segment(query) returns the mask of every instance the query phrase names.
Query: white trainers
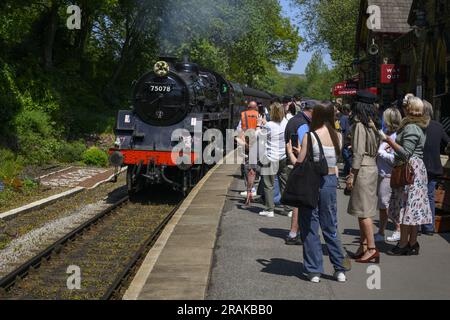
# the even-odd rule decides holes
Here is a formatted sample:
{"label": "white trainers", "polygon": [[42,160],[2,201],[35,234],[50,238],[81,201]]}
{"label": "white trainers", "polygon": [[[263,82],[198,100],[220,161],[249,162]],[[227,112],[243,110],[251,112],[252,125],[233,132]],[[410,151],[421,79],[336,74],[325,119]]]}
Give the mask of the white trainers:
{"label": "white trainers", "polygon": [[396,242],[400,241],[400,233],[399,231],[395,231],[392,235],[392,236],[386,238],[387,241],[390,242]]}
{"label": "white trainers", "polygon": [[311,274],[307,275],[307,277],[308,278],[310,282],[315,283],[319,283],[320,281],[320,276],[314,274]]}
{"label": "white trainers", "polygon": [[[246,198],[247,196],[247,191],[244,191],[240,193],[241,196]],[[256,191],[252,191],[252,197],[255,198],[257,194],[257,193]]]}
{"label": "white trainers", "polygon": [[378,233],[376,234],[375,234],[374,238],[376,243],[377,242],[384,242],[385,240],[385,239],[384,235],[382,235]]}
{"label": "white trainers", "polygon": [[294,211],[291,211],[286,215],[290,218],[292,218],[293,212]]}
{"label": "white trainers", "polygon": [[346,276],[344,272],[342,271],[336,271],[334,274],[334,278],[339,282],[346,282]]}
{"label": "white trainers", "polygon": [[261,216],[274,217],[274,212],[272,211],[262,211],[258,214]]}

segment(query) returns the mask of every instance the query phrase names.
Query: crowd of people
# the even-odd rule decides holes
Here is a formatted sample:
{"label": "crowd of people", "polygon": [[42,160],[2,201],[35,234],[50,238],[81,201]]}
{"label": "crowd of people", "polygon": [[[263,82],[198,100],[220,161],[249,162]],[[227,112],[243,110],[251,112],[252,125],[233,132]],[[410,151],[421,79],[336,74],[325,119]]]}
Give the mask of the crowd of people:
{"label": "crowd of people", "polygon": [[[360,233],[358,250],[350,255],[356,263],[380,263],[380,253],[376,243],[384,241],[398,243],[385,253],[395,256],[419,254],[420,246],[417,237],[419,233],[433,236],[434,230],[435,204],[434,194],[438,177],[443,174],[441,159],[441,150],[450,151],[450,140],[441,124],[433,119],[433,108],[430,103],[408,93],[403,100],[384,108],[377,105],[377,96],[367,91],[359,91],[351,105],[311,100],[304,101],[298,96],[273,102],[268,109],[255,101],[249,102],[247,110],[242,113],[237,141],[244,151],[245,162],[243,172],[246,188],[241,194],[245,199],[245,205],[249,207],[258,194],[265,205],[259,216],[274,217],[276,204],[292,180],[299,177],[290,173],[303,164],[308,157],[315,163],[326,160],[328,171],[321,174],[317,205],[313,207],[302,204],[296,207],[280,204],[281,213],[291,218],[290,230],[286,237],[286,245],[303,245],[303,273],[312,282],[319,282],[323,272],[323,255],[319,229],[321,229],[330,261],[335,269],[334,278],[340,282],[346,282],[346,274],[351,268],[350,259],[340,240],[338,222],[337,189],[341,188],[339,181],[340,175],[345,181],[344,194],[350,196],[347,213],[357,218]],[[390,219],[394,227],[390,236],[385,235]],[[374,218],[379,215],[378,232],[374,232]],[[338,164],[342,160],[343,169],[338,171]],[[254,185],[260,175],[258,187]]]}

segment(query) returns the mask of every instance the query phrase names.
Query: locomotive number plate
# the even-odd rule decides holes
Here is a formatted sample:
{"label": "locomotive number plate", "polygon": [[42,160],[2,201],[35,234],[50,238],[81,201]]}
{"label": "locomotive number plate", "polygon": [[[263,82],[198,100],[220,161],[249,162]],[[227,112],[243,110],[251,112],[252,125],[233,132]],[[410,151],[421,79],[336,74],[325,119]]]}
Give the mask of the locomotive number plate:
{"label": "locomotive number plate", "polygon": [[167,93],[172,91],[172,85],[164,84],[153,83],[149,83],[148,86],[148,88],[150,92],[154,92]]}

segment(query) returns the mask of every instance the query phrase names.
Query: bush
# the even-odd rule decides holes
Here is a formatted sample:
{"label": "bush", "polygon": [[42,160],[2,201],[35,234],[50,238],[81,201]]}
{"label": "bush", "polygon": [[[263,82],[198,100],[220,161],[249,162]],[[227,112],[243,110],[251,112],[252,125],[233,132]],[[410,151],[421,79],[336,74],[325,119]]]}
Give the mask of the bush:
{"label": "bush", "polygon": [[36,110],[24,110],[17,116],[16,121],[20,153],[26,158],[27,164],[33,164],[38,165],[50,162],[54,159],[55,152],[59,144],[55,137],[54,129],[48,115],[42,111]]}
{"label": "bush", "polygon": [[103,151],[96,147],[91,147],[83,153],[82,157],[82,161],[87,165],[101,166],[104,167],[108,165],[108,157],[107,153]]}
{"label": "bush", "polygon": [[0,178],[5,184],[9,184],[13,180],[19,176],[22,170],[22,166],[20,162],[16,157],[12,151],[5,149],[0,149]]}
{"label": "bush", "polygon": [[86,150],[86,148],[85,144],[80,141],[75,141],[77,142],[67,143],[63,142],[58,146],[56,154],[57,154],[57,159],[61,162],[69,163],[81,161],[83,159],[83,155]]}

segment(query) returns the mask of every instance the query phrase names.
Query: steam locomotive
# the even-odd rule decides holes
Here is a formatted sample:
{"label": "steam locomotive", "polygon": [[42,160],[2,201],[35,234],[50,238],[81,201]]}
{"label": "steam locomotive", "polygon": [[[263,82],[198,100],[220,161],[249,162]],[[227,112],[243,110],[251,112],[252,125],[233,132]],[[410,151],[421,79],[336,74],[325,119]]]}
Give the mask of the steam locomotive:
{"label": "steam locomotive", "polygon": [[[115,147],[110,150],[110,162],[117,167],[127,166],[127,184],[129,193],[134,194],[148,184],[168,184],[185,195],[201,178],[208,169],[208,165],[195,160],[203,155],[195,152],[186,155],[181,151],[173,157],[173,147],[181,141],[172,141],[172,133],[178,129],[185,129],[189,136],[180,138],[188,144],[194,139],[195,133],[202,133],[211,128],[220,130],[225,138],[225,130],[236,128],[240,119],[241,112],[246,109],[247,102],[252,100],[259,101],[267,108],[274,96],[266,92],[260,91],[230,82],[218,73],[201,67],[185,58],[182,62],[173,58],[160,58],[161,60],[155,63],[153,70],[143,75],[134,85],[131,110],[118,110],[115,132],[116,138]],[[176,158],[187,156],[190,160],[180,165]]]}

